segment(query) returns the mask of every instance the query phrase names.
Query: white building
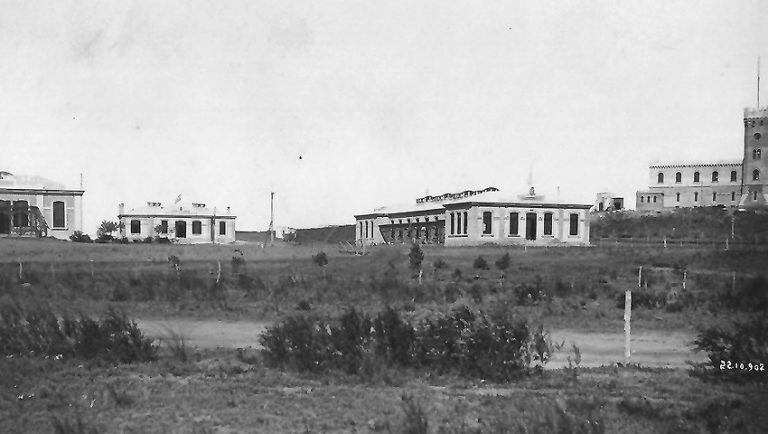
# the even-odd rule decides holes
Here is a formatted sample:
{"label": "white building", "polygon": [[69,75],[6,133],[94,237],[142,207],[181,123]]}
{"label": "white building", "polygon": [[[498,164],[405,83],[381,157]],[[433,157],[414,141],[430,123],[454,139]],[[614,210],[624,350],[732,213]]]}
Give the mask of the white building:
{"label": "white building", "polygon": [[83,215],[82,200],[84,189],[77,190],[67,189],[63,184],[38,176],[15,175],[5,171],[0,171],[0,237],[7,236],[48,236],[66,240],[76,231],[82,231],[82,219]]}
{"label": "white building", "polygon": [[155,237],[167,238],[175,242],[186,244],[211,243],[233,243],[235,239],[235,222],[236,216],[231,214],[228,206],[224,212],[219,212],[217,208],[209,209],[204,203],[174,204],[166,207],[159,202],[147,202],[146,206],[126,210],[124,204],[119,205],[118,219],[122,225],[120,235],[132,241]]}
{"label": "white building", "polygon": [[458,246],[492,244],[505,245],[589,245],[588,212],[592,205],[562,200],[558,198],[550,199],[536,193],[532,186],[527,193],[506,197],[498,189],[491,187],[481,190],[446,194],[434,197],[430,196],[417,199],[416,203],[402,206],[381,207],[370,213],[356,215],[356,242],[365,244],[398,243],[414,242],[442,244],[448,246]]}

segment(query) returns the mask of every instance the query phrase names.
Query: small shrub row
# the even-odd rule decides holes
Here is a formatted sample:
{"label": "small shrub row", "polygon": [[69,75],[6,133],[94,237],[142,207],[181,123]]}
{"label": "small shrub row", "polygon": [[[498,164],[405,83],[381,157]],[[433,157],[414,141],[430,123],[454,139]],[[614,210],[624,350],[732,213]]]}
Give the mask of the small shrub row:
{"label": "small shrub row", "polygon": [[507,318],[491,318],[482,312],[460,307],[447,314],[422,321],[415,326],[404,320],[398,312],[389,307],[374,317],[350,309],[337,319],[327,319],[305,315],[293,316],[268,329],[260,338],[267,362],[275,366],[287,367],[301,371],[320,371],[339,368],[350,374],[360,373],[371,356],[391,366],[410,367],[440,372],[455,372],[468,376],[496,381],[507,381],[530,372],[532,364],[539,368],[548,361],[554,349],[543,329],[532,329],[524,320],[514,321]]}
{"label": "small shrub row", "polygon": [[59,318],[51,309],[42,307],[26,310],[17,305],[2,305],[0,309],[0,355],[6,356],[34,354],[38,355],[72,357],[83,359],[97,359],[115,363],[127,363],[148,361],[157,359],[157,350],[150,339],[145,337],[135,322],[128,319],[125,314],[110,309],[99,321],[83,315],[78,318],[66,316]]}

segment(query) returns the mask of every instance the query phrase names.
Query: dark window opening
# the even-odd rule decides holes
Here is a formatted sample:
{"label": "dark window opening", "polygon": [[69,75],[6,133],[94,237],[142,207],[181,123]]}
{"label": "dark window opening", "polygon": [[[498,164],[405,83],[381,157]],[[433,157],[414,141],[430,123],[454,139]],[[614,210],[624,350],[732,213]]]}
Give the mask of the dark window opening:
{"label": "dark window opening", "polygon": [[455,226],[454,228],[455,222],[455,217],[454,213],[450,213],[450,234],[453,235],[455,234]]}
{"label": "dark window opening", "polygon": [[664,182],[664,174],[662,173],[658,173],[657,178],[657,182],[660,184]]}
{"label": "dark window opening", "polygon": [[757,181],[760,180],[760,173],[759,169],[754,169],[752,175],[752,177],[753,181]]}
{"label": "dark window opening", "polygon": [[140,220],[131,220],[130,225],[130,230],[131,234],[140,234],[141,232],[141,224]]}
{"label": "dark window opening", "polygon": [[712,197],[712,201],[715,202],[716,202],[716,193],[713,192]]}
{"label": "dark window opening", "polygon": [[682,179],[682,175],[681,172],[677,172],[675,176],[675,182],[677,183],[681,183]]}
{"label": "dark window opening", "polygon": [[199,221],[193,221],[192,224],[192,231],[193,235],[198,235],[202,234],[202,223]]}
{"label": "dark window opening", "polygon": [[579,234],[578,229],[579,218],[578,214],[570,214],[570,229],[569,233],[574,236]]}
{"label": "dark window opening", "polygon": [[58,201],[53,202],[53,228],[65,228],[65,206],[64,202]]}
{"label": "dark window opening", "polygon": [[693,182],[697,183],[700,182],[700,174],[697,170],[697,172],[695,172],[693,178]]}
{"label": "dark window opening", "polygon": [[465,236],[468,232],[468,212],[464,212],[463,215],[463,234],[465,234]]}
{"label": "dark window opening", "polygon": [[644,203],[645,196],[641,196],[640,199],[641,199],[641,203]]}
{"label": "dark window opening", "polygon": [[737,172],[735,171],[731,171],[730,180],[732,182],[736,182],[737,180]]}
{"label": "dark window opening", "polygon": [[694,192],[694,201],[697,202],[698,200],[698,192]]}
{"label": "dark window opening", "polygon": [[712,174],[711,178],[712,182],[718,182],[719,178],[719,173],[717,171],[713,171]]}
{"label": "dark window opening", "polygon": [[163,234],[167,234],[168,232],[168,221],[166,220],[161,220],[160,227],[160,233]]}
{"label": "dark window opening", "polygon": [[680,202],[680,193],[676,193],[676,201],[679,202]]}
{"label": "dark window opening", "polygon": [[518,213],[514,212],[516,213],[510,213],[510,227],[509,231],[510,235],[518,235],[519,233],[519,223],[518,221],[519,217]]}
{"label": "dark window opening", "polygon": [[544,216],[544,235],[552,235],[553,231],[553,217],[552,213],[545,213]]}
{"label": "dark window opening", "polygon": [[226,222],[224,221],[220,221],[219,224],[219,235],[226,235]]}
{"label": "dark window opening", "polygon": [[[598,205],[598,211],[602,211],[604,210],[604,206],[603,202],[600,202]],[[641,203],[642,201],[642,196],[641,198]]]}
{"label": "dark window opening", "polygon": [[731,201],[735,201],[735,192],[732,192],[731,195]]}
{"label": "dark window opening", "polygon": [[653,196],[653,202],[656,203],[657,201],[657,196]]}

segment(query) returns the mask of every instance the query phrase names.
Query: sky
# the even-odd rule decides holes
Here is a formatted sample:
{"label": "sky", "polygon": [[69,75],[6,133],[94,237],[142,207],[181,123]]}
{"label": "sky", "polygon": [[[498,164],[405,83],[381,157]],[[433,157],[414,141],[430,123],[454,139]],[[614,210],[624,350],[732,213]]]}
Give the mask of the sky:
{"label": "sky", "polygon": [[655,160],[742,159],[744,108],[756,106],[757,57],[761,56],[768,72],[768,3],[761,1],[439,1],[76,1],[0,1],[0,170],[49,178],[78,189],[82,172],[84,183],[84,231],[93,233],[101,220],[116,220],[118,202],[137,207],[149,201],[171,202],[177,197],[218,207],[231,206],[239,230],[265,230],[270,222],[269,192],[275,191],[275,226],[300,227],[355,223],[353,216],[386,204],[413,201],[419,196],[494,186],[512,194],[526,190],[529,172],[538,190],[553,191],[559,186],[564,195],[591,204],[599,191],[614,191],[634,207],[634,191],[648,187],[648,163]]}

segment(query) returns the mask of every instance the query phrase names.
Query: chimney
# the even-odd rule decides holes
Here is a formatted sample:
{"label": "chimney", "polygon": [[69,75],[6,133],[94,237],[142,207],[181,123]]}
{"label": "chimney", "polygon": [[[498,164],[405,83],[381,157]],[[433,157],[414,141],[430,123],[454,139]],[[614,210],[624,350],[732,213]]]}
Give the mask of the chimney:
{"label": "chimney", "polygon": [[124,213],[124,207],[126,206],[122,202],[118,204],[118,216],[123,215]]}

